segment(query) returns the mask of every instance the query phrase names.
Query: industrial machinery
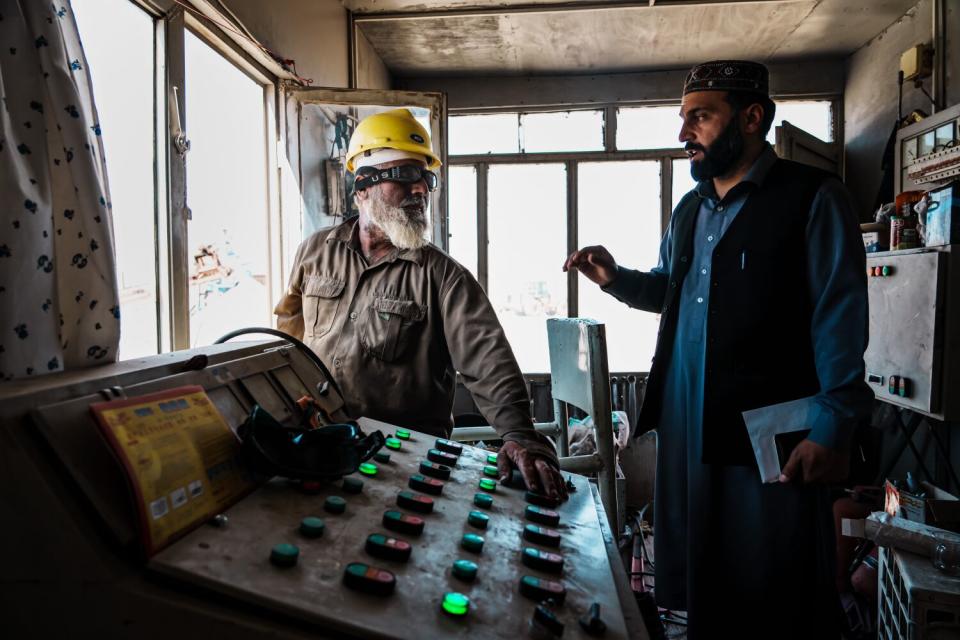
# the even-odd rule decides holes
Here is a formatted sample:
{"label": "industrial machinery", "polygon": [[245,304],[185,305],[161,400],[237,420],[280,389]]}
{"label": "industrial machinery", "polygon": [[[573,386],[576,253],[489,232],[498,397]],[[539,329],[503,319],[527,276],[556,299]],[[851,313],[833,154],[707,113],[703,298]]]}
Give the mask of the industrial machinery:
{"label": "industrial machinery", "polygon": [[498,483],[493,452],[362,419],[364,431],[382,430],[388,445],[354,474],[326,482],[304,483],[278,478],[256,484],[250,493],[197,527],[178,532],[156,552],[146,552],[127,477],[96,425],[89,405],[118,398],[134,398],[199,385],[227,424],[235,430],[256,404],[282,420],[297,414],[297,400],[307,395],[329,411],[341,401],[329,383],[305,354],[280,341],[219,345],[6,384],[0,390],[0,481],[2,492],[0,608],[9,637],[169,637],[544,638],[647,638],[596,489],[583,477],[568,474],[573,490],[567,503],[553,504],[513,483]]}

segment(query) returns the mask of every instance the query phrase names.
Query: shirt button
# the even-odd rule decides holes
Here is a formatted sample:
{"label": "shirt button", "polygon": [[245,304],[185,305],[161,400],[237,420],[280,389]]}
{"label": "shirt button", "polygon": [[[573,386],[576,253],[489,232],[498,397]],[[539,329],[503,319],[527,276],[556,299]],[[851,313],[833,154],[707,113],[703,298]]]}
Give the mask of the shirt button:
{"label": "shirt button", "polygon": [[334,361],[334,366],[338,368],[341,367],[342,363],[342,360],[338,358],[335,358]]}
{"label": "shirt button", "polygon": [[716,208],[716,210],[720,212],[724,211],[725,207],[724,205],[718,205]]}
{"label": "shirt button", "polygon": [[702,274],[707,274],[707,270],[706,268],[702,268],[701,271]]}
{"label": "shirt button", "polygon": [[697,300],[698,303],[703,303],[704,299],[702,297],[698,297]]}
{"label": "shirt button", "polygon": [[713,235],[709,235],[707,238],[707,240],[712,242],[714,238],[714,236]]}
{"label": "shirt button", "polygon": [[351,320],[355,320],[357,318],[357,314],[356,312],[352,312],[348,315]]}

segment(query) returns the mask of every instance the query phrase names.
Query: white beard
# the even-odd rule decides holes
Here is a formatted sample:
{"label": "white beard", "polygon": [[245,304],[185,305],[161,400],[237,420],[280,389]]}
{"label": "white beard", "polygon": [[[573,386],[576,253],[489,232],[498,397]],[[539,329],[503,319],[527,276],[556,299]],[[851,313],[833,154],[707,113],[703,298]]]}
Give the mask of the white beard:
{"label": "white beard", "polygon": [[[383,232],[391,244],[402,250],[407,249],[418,249],[427,244],[427,232],[428,228],[425,208],[418,213],[410,214],[401,206],[394,206],[387,203],[383,200],[378,189],[371,189],[370,194],[368,212],[369,224]],[[409,205],[416,200],[412,199],[406,200],[401,204]]]}

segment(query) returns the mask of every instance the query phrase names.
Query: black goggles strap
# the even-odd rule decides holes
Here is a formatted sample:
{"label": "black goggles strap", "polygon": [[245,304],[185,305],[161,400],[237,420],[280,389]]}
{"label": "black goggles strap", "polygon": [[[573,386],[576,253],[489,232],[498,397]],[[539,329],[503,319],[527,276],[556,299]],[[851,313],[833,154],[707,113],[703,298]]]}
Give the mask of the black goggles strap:
{"label": "black goggles strap", "polygon": [[426,169],[411,165],[399,165],[385,169],[377,169],[373,167],[361,167],[355,172],[354,189],[359,190],[368,188],[384,181],[392,181],[410,184],[424,179],[430,192],[436,189],[438,180],[436,174]]}

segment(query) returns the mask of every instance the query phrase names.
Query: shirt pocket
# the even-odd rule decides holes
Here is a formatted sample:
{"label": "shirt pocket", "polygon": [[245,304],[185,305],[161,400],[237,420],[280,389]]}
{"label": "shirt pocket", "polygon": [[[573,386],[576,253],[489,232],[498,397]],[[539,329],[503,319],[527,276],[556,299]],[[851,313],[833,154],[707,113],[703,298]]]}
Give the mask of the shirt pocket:
{"label": "shirt pocket", "polygon": [[344,287],[344,281],[331,278],[314,276],[307,279],[304,284],[302,291],[305,335],[308,337],[317,338],[324,336],[331,330],[339,308]]}
{"label": "shirt pocket", "polygon": [[385,362],[393,362],[403,356],[418,336],[426,311],[426,307],[410,300],[402,300],[385,297],[375,297],[372,305],[364,313],[359,327],[358,336],[364,351]]}

